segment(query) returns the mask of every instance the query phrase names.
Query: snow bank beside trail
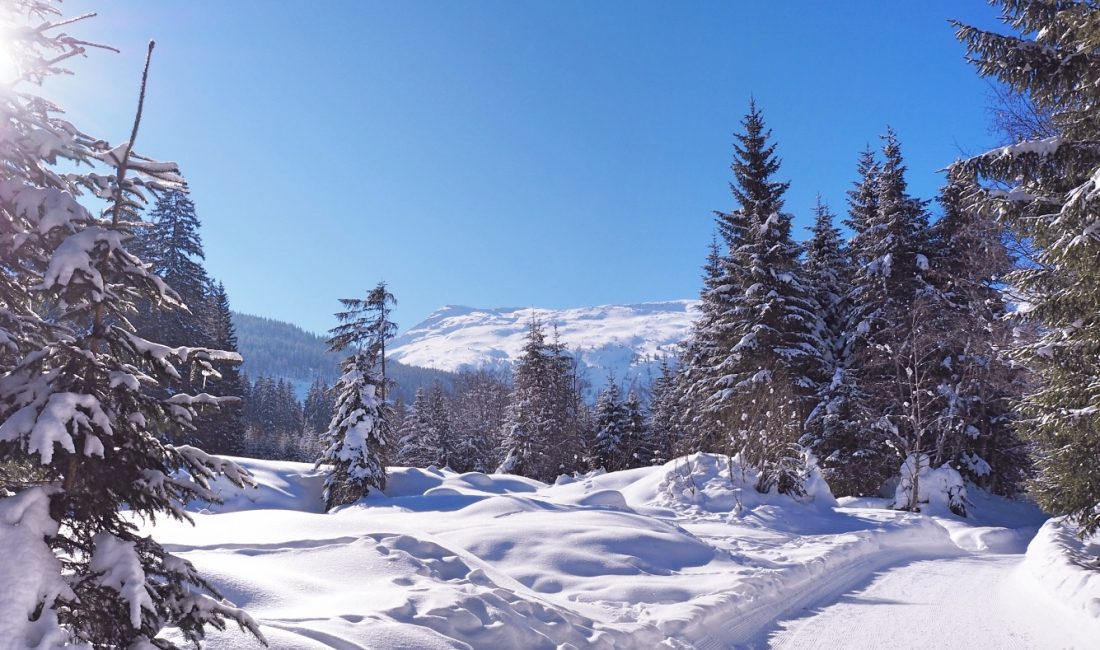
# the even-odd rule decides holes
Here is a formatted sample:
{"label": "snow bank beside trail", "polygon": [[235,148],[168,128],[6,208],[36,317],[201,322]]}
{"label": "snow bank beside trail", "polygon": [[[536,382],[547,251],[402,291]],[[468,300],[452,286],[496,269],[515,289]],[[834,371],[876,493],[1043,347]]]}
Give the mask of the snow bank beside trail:
{"label": "snow bank beside trail", "polygon": [[980,553],[990,552],[995,553],[1023,554],[1039,529],[1050,517],[1031,501],[1009,499],[991,494],[984,490],[972,486],[967,491],[968,515],[964,518],[945,511],[936,521],[948,530],[954,542],[964,550]]}
{"label": "snow bank beside trail", "polygon": [[1074,530],[1062,517],[1048,521],[1040,530],[1027,548],[1024,565],[1031,575],[1052,590],[1058,599],[1100,620],[1100,559],[1100,534],[1085,540],[1077,538]]}

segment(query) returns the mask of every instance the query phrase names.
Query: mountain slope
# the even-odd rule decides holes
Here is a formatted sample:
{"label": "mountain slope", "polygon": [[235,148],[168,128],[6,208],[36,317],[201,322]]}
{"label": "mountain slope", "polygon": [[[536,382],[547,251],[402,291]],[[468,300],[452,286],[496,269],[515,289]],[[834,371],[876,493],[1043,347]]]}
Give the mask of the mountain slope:
{"label": "mountain slope", "polygon": [[546,326],[548,336],[552,336],[552,329],[556,327],[562,342],[578,356],[593,384],[599,387],[610,370],[620,379],[645,383],[654,375],[660,358],[674,356],[678,344],[687,338],[697,311],[697,301],[679,300],[628,305],[616,305],[556,310],[536,308],[504,309],[482,309],[459,306],[445,306],[394,340],[389,355],[404,364],[432,368],[454,372],[466,368],[511,365],[521,353],[525,336],[531,319],[536,318]]}
{"label": "mountain slope", "polygon": [[[339,362],[342,356],[328,351],[325,338],[292,324],[264,317],[234,312],[233,319],[237,332],[239,349],[244,359],[242,370],[254,379],[263,376],[285,379],[294,385],[299,397],[303,397],[310,384],[319,377],[332,385],[339,376]],[[394,397],[410,402],[418,387],[429,385],[437,380],[449,386],[453,380],[450,374],[435,369],[410,367],[395,362],[387,364],[387,374],[396,384]]]}

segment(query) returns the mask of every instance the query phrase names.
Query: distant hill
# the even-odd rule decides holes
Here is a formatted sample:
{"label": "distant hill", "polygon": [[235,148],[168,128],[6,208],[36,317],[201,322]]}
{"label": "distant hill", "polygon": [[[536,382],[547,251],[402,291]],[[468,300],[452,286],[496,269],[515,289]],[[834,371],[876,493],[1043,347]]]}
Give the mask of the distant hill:
{"label": "distant hill", "polygon": [[[234,312],[233,317],[238,337],[239,349],[245,360],[241,370],[253,378],[267,376],[284,379],[294,384],[301,398],[310,385],[318,376],[332,385],[338,378],[341,355],[328,352],[324,337],[307,331],[296,325],[265,317]],[[441,370],[407,366],[392,360],[387,360],[387,375],[397,383],[394,396],[410,403],[418,387],[428,385],[438,380],[449,386],[453,383],[453,374]]]}
{"label": "distant hill", "polygon": [[679,346],[688,336],[698,312],[698,302],[693,300],[670,301],[564,309],[523,308],[485,309],[450,305],[443,307],[395,339],[392,344],[390,357],[405,364],[451,371],[488,366],[509,367],[521,355],[530,320],[533,316],[543,323],[549,338],[555,326],[562,342],[576,354],[594,388],[601,388],[609,372],[626,384],[648,385],[657,374],[660,360],[676,356]]}

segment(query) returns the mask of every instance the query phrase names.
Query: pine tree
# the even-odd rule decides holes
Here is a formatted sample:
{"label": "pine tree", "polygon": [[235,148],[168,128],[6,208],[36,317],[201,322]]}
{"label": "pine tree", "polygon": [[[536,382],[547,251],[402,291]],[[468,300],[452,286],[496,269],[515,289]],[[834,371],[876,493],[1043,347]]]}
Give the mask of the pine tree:
{"label": "pine tree", "polygon": [[451,458],[454,454],[450,420],[441,386],[437,383],[430,388],[418,387],[411,411],[402,430],[398,448],[398,463],[414,467],[425,467],[434,466],[440,468],[448,466]]}
{"label": "pine tree", "polygon": [[532,318],[529,326],[524,349],[514,368],[513,387],[503,431],[503,443],[504,459],[497,471],[517,474],[551,481],[554,469],[548,458],[550,442],[547,424],[553,422],[548,402],[552,387],[551,364],[541,323]]}
{"label": "pine tree", "polygon": [[655,458],[659,458],[661,454],[661,446],[659,442],[651,439],[646,415],[638,392],[632,389],[623,403],[625,427],[625,435],[626,447],[629,453],[625,469],[652,465]]}
{"label": "pine tree", "polygon": [[719,285],[724,297],[714,328],[720,351],[706,409],[731,450],[741,455],[742,461],[760,470],[759,490],[766,491],[777,485],[783,493],[801,493],[801,451],[797,444],[814,385],[816,336],[820,330],[815,309],[800,269],[801,248],[791,239],[791,216],[783,211],[783,196],[789,184],[772,180],[781,165],[760,112],[753,102],[743,122],[744,133],[737,135],[733,168],[736,182],[730,186],[741,208],[730,215],[720,215],[719,222],[731,245],[728,255],[721,260],[722,276]]}
{"label": "pine tree", "polygon": [[1013,334],[999,284],[1014,266],[1005,246],[1004,228],[967,205],[968,186],[960,176],[951,175],[939,198],[944,213],[933,228],[933,271],[931,278],[943,298],[943,308],[936,320],[943,325],[941,336],[945,352],[942,383],[937,391],[943,400],[935,444],[929,453],[932,465],[949,463],[975,484],[1002,494],[1014,495],[1029,472],[1029,451],[1016,432],[1015,402],[1022,393],[1026,380],[1023,369],[1007,357]]}
{"label": "pine tree", "polygon": [[[169,316],[159,315],[148,325],[156,328],[168,344],[196,344],[205,340],[207,331],[203,317],[211,282],[202,264],[205,257],[199,232],[200,226],[193,202],[187,194],[179,191],[168,191],[157,197],[154,208],[149,214],[149,225],[144,227],[136,241],[143,260],[152,265],[152,270],[173,287],[190,311],[177,310]],[[138,323],[138,331],[145,331],[144,323]]]}
{"label": "pine tree", "polygon": [[427,455],[422,448],[424,437],[422,433],[426,428],[426,423],[423,422],[423,416],[426,412],[427,395],[424,386],[419,386],[416,391],[414,399],[407,412],[400,429],[395,429],[398,440],[395,460],[398,465],[413,467],[425,467],[430,463],[427,459]]}
{"label": "pine tree", "polygon": [[[1096,26],[1100,13],[1093,2],[1078,1],[1001,0],[1003,17],[1016,33],[1007,36],[959,24],[959,35],[981,75],[994,77],[1015,90],[1026,93],[1039,108],[1051,111],[1058,136],[1002,148],[958,163],[959,173],[991,184],[977,187],[976,207],[986,219],[1001,216],[1036,249],[1035,263],[1014,272],[1007,280],[1027,301],[1026,317],[1041,330],[1037,341],[1020,347],[1015,354],[1034,372],[1030,387],[1021,404],[1019,430],[1036,445],[1037,476],[1032,490],[1047,511],[1072,518],[1084,536],[1100,530],[1100,351],[1100,295],[1094,290],[1100,280],[1100,234],[1096,227],[1100,155],[1096,147],[1096,126],[1100,111],[1100,92],[1094,82],[1100,69],[1095,53],[1100,41]],[[1009,192],[996,183],[1008,183]]]}
{"label": "pine tree", "polygon": [[[848,369],[858,369],[860,409],[872,419],[852,449],[845,450],[844,464],[852,464],[852,475],[863,493],[877,493],[877,487],[893,475],[906,457],[925,452],[925,447],[931,443],[939,399],[935,391],[940,382],[939,365],[943,359],[936,319],[942,307],[925,276],[929,270],[927,213],[924,202],[909,196],[904,176],[905,168],[896,135],[891,130],[884,136],[883,163],[877,170],[861,159],[860,168],[874,174],[875,211],[859,215],[865,204],[864,198],[852,201],[852,222],[861,221],[863,232],[852,241],[858,266],[853,284],[850,341],[852,360]],[[871,182],[865,178],[858,188]]]}
{"label": "pine tree", "polygon": [[386,382],[384,360],[385,342],[394,335],[397,326],[387,318],[396,300],[381,281],[364,299],[341,299],[344,310],[336,314],[339,324],[330,331],[329,347],[332,352],[350,352],[342,364],[343,373],[336,385],[336,399],[334,413],[325,436],[329,446],[316,464],[328,464],[331,468],[325,484],[325,505],[327,509],[353,502],[365,496],[371,488],[382,490],[385,486],[390,449],[392,409],[384,399]]}
{"label": "pine tree", "polygon": [[580,469],[584,454],[583,436],[584,432],[581,378],[574,359],[560,343],[555,331],[554,341],[548,344],[541,323],[532,318],[523,352],[515,367],[512,391],[502,433],[503,460],[497,471],[514,473],[548,482],[554,480],[560,473]]}
{"label": "pine tree", "polygon": [[[834,216],[819,199],[815,211],[815,220],[804,263],[804,271],[808,284],[812,289],[821,328],[816,344],[817,366],[820,370],[814,396],[816,404],[808,416],[801,444],[814,454],[824,477],[837,495],[868,493],[878,486],[864,484],[866,458],[860,452],[866,447],[861,435],[864,419],[859,409],[863,401],[858,384],[858,368],[853,367],[848,340],[851,324],[848,294],[852,278],[851,259],[833,222]],[[878,173],[872,159],[864,156],[859,167],[866,173]],[[860,185],[871,185],[866,175]],[[861,207],[854,207],[854,214],[860,215]],[[852,193],[858,201],[859,191]],[[858,215],[852,221],[864,218]]]}
{"label": "pine tree", "polygon": [[455,394],[452,404],[452,419],[458,448],[469,453],[471,457],[462,459],[463,467],[470,471],[491,472],[499,466],[502,459],[499,455],[501,444],[500,436],[507,415],[510,389],[507,374],[486,368],[460,372],[455,383]]}
{"label": "pine tree", "polygon": [[647,447],[652,453],[649,464],[662,464],[670,460],[678,449],[682,440],[679,407],[678,374],[666,359],[661,359],[660,374],[654,381],[651,391],[651,400],[647,427]]}
{"label": "pine tree", "polygon": [[595,469],[602,468],[610,472],[617,471],[626,467],[629,461],[630,449],[627,415],[618,385],[613,376],[609,375],[607,385],[600,394],[596,407],[595,437],[592,452],[591,466]]}
{"label": "pine tree", "polygon": [[[735,287],[731,280],[724,277],[721,251],[717,238],[712,238],[703,270],[699,317],[694,321],[691,333],[681,352],[679,368],[675,383],[669,385],[667,397],[668,406],[664,413],[669,419],[662,424],[667,434],[677,431],[678,452],[686,453],[706,450],[717,451],[726,447],[712,418],[707,418],[704,407],[712,394],[716,376],[715,371],[722,354],[719,319],[725,311],[725,305],[736,298]],[[733,216],[718,212],[719,219],[732,222]],[[735,232],[730,226],[720,231],[731,234]],[[736,240],[727,239],[727,251],[731,242]]]}
{"label": "pine tree", "polygon": [[[202,413],[199,421],[206,434],[198,438],[203,448],[212,453],[238,455],[244,451],[244,424],[241,407],[237,404],[213,412]],[[238,341],[227,294],[223,283],[211,284],[209,292],[207,322],[204,329],[207,337],[215,348],[238,353]],[[238,365],[230,364],[218,369],[218,374],[207,377],[202,388],[217,394],[244,398],[244,389]]]}
{"label": "pine tree", "polygon": [[334,404],[332,389],[325,380],[318,376],[309,387],[303,407],[303,417],[306,421],[306,431],[313,436],[318,436],[329,428],[329,423],[332,419],[332,411]]}
{"label": "pine tree", "polygon": [[871,261],[873,253],[870,248],[873,244],[873,239],[867,239],[879,212],[879,180],[882,169],[873,149],[868,145],[860,155],[857,167],[858,180],[853,189],[848,191],[848,216],[843,223],[853,232],[848,248],[851,264],[858,269]]}
{"label": "pine tree", "polygon": [[[30,605],[27,614],[51,627],[51,645],[84,644],[97,648],[138,647],[175,648],[160,632],[173,625],[186,642],[198,645],[208,625],[222,630],[229,619],[263,639],[252,619],[223,600],[189,562],[175,556],[150,537],[139,534],[135,521],[163,516],[189,521],[183,505],[193,499],[218,500],[208,483],[220,472],[240,486],[249,479],[241,469],[192,447],[164,444],[160,433],[190,431],[198,405],[219,405],[231,399],[179,391],[179,365],[189,363],[208,373],[218,361],[240,361],[236,354],[204,348],[163,346],[136,335],[126,317],[139,300],[163,309],[179,309],[179,296],[125,247],[146,196],[184,187],[175,164],[155,162],[132,152],[142,114],[149,63],[148,58],[130,140],[113,148],[57,118],[58,108],[28,92],[3,92],[6,114],[0,163],[5,169],[0,186],[0,209],[6,264],[23,257],[3,283],[16,302],[6,304],[5,335],[21,337],[15,345],[6,345],[10,365],[0,377],[0,460],[37,464],[37,484],[0,493],[38,511],[45,548],[38,550],[54,554],[57,588]],[[59,70],[56,64],[93,46],[57,31],[71,27],[50,3],[28,0],[7,5],[26,27],[9,34],[25,74],[15,83],[37,82]],[[31,287],[56,316],[56,324],[38,329],[21,302]],[[106,200],[103,213],[96,217],[76,199],[86,191]],[[95,172],[62,174],[52,167],[59,159],[93,166]],[[16,251],[10,245],[25,239]]]}

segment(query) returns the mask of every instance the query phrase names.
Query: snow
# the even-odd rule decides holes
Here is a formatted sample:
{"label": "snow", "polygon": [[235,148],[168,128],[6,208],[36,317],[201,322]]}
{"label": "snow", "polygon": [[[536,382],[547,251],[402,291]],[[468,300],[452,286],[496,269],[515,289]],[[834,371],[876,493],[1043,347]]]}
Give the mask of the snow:
{"label": "snow", "polygon": [[[50,395],[44,405],[35,402],[18,410],[0,425],[0,441],[13,441],[24,439],[26,451],[38,454],[44,466],[52,461],[55,445],[59,445],[71,453],[75,453],[74,441],[70,431],[102,431],[109,435],[113,433],[110,419],[102,409],[98,400],[92,395],[72,393],[55,393]],[[82,453],[87,456],[102,455],[103,446],[96,436],[88,436]]]}
{"label": "snow", "polygon": [[552,336],[551,327],[556,326],[562,342],[575,352],[593,385],[601,386],[609,371],[628,384],[637,377],[648,384],[648,377],[656,374],[660,358],[673,356],[678,344],[687,338],[698,312],[698,300],[673,301],[554,310],[540,308],[484,309],[456,306],[445,306],[394,340],[388,350],[388,357],[405,364],[448,371],[510,365],[521,355],[529,323],[533,315],[546,326],[548,338]]}
{"label": "snow", "polygon": [[[40,603],[50,602],[59,596],[73,596],[62,579],[62,566],[45,541],[45,537],[55,535],[58,530],[58,523],[49,517],[49,492],[47,488],[35,487],[26,490],[15,496],[0,499],[0,579],[0,637],[6,649],[19,650],[34,648],[48,649],[65,645],[70,638],[59,625],[55,612],[48,610],[34,622],[29,619]],[[77,645],[68,647],[80,648],[88,646]]]}
{"label": "snow", "polygon": [[[809,632],[833,640],[849,611],[830,608],[860,605],[862,589],[907,590],[895,598],[921,611],[922,635],[893,637],[895,647],[937,647],[927,596],[941,599],[956,621],[987,605],[978,585],[989,583],[1009,602],[1000,610],[982,613],[976,630],[1005,626],[985,648],[1015,633],[1030,646],[1069,647],[1076,636],[1094,633],[1089,617],[1042,595],[1039,580],[1026,571],[1023,550],[1045,517],[1033,506],[969,490],[969,517],[943,512],[934,516],[889,510],[884,499],[834,499],[821,479],[811,475],[804,498],[754,491],[754,472],[723,456],[698,454],[655,467],[561,477],[552,486],[514,475],[451,472],[447,469],[391,467],[386,490],[328,514],[321,513],[324,475],[306,464],[233,458],[254,475],[258,488],[244,489],[216,482],[224,505],[190,504],[197,526],[164,520],[149,530],[173,552],[192,562],[232,601],[254,616],[274,648],[651,648],[760,647],[778,632],[804,630],[800,635],[776,638],[802,648]],[[210,648],[252,647],[242,634],[212,633]],[[817,608],[828,617],[803,630],[803,616]],[[1043,609],[1026,621],[1012,612],[1041,605]],[[925,571],[944,578],[913,586]],[[893,577],[881,588],[874,577],[880,570]],[[944,583],[957,573],[958,585]],[[905,618],[893,605],[892,616]]]}
{"label": "snow", "polygon": [[98,574],[97,583],[118,592],[123,601],[128,602],[130,623],[135,628],[141,628],[141,608],[155,612],[153,600],[146,588],[146,578],[135,543],[122,540],[106,532],[100,532],[93,539],[94,551],[91,558],[89,568]]}
{"label": "snow", "polygon": [[[967,492],[963,478],[958,471],[945,464],[937,468],[931,468],[928,456],[924,454],[908,456],[900,469],[900,480],[895,492],[894,506],[899,508],[917,506],[921,512],[943,516],[953,513],[966,515]],[[916,500],[913,499],[914,482],[917,490]]]}
{"label": "snow", "polygon": [[1031,585],[1026,576],[1019,575],[1016,557],[1001,555],[974,555],[955,558],[917,561],[879,574],[834,598],[835,602],[784,623],[766,639],[768,646],[793,650],[803,648],[958,648],[1000,650],[1007,648],[1096,648],[1097,630],[1081,627],[1076,618]]}
{"label": "snow", "polygon": [[1077,538],[1073,529],[1064,519],[1058,518],[1047,522],[1039,531],[1028,547],[1025,566],[1033,578],[1044,584],[1050,593],[1094,619],[1100,620],[1100,566],[1097,559],[1100,555],[1100,534],[1084,540]]}

